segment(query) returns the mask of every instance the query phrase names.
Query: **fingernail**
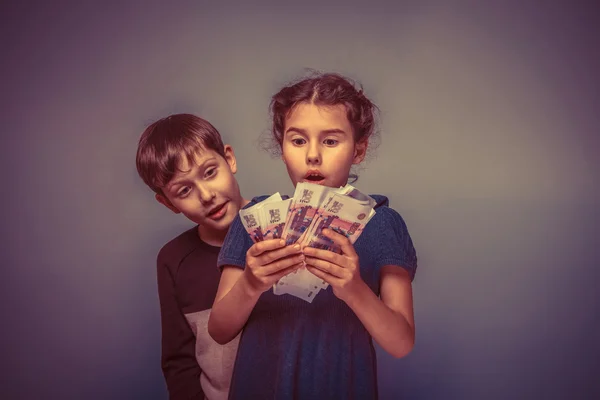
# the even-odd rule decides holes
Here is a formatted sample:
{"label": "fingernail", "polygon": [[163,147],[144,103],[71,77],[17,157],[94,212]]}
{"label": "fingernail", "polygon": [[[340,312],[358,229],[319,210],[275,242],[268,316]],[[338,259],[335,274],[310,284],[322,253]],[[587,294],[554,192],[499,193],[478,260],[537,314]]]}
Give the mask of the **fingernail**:
{"label": "fingernail", "polygon": [[296,250],[300,250],[300,248],[301,248],[299,244],[296,244],[293,248]]}
{"label": "fingernail", "polygon": [[280,240],[279,244],[281,245],[279,246],[284,246],[285,245],[285,241],[284,240]]}

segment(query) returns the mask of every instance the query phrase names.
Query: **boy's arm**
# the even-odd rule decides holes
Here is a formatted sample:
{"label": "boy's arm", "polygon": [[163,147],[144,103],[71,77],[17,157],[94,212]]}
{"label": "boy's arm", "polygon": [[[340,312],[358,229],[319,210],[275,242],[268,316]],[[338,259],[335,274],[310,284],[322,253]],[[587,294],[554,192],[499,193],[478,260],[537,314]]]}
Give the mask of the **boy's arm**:
{"label": "boy's arm", "polygon": [[197,362],[195,355],[195,337],[178,305],[175,292],[175,283],[167,265],[159,261],[157,267],[157,277],[160,306],[162,339],[161,340],[161,366],[168,390],[170,400],[185,399],[204,399],[204,394],[200,384],[200,377],[201,369]]}

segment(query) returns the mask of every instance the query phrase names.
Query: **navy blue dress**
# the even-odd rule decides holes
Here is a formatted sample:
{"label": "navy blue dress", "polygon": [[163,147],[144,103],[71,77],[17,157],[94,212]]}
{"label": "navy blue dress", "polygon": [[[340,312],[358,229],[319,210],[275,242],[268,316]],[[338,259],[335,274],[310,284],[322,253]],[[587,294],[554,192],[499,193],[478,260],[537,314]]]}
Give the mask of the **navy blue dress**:
{"label": "navy blue dress", "polygon": [[[229,399],[377,399],[377,386],[376,355],[371,336],[351,309],[334,295],[330,285],[326,290],[321,290],[311,303],[289,295],[274,295],[271,289],[262,294],[250,315],[241,337],[229,394]],[[413,280],[417,265],[416,252],[403,219],[396,211],[388,207],[389,202],[386,196],[371,195],[377,202],[375,213],[354,245],[356,251],[359,256],[361,277],[374,293],[379,296],[379,272],[382,266],[394,265],[406,268]],[[246,253],[253,243],[244,228],[238,215],[231,226],[218,258],[219,269],[226,265],[244,268]],[[252,200],[246,208],[264,200],[268,196],[260,196]]]}

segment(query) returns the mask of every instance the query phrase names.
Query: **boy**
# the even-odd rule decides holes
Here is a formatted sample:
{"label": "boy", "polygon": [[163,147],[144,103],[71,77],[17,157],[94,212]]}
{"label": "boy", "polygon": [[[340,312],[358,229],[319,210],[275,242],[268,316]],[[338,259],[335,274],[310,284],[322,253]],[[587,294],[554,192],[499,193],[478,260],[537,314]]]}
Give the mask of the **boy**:
{"label": "boy", "polygon": [[157,276],[160,305],[162,334],[161,365],[169,393],[170,399],[227,399],[239,338],[224,346],[218,344],[208,335],[207,326],[209,314],[217,291],[220,275],[216,262],[219,251],[231,223],[239,211],[248,201],[242,198],[234,175],[237,170],[235,155],[231,146],[223,144],[220,134],[209,122],[191,114],[176,114],[156,121],[143,132],[139,142],[136,158],[136,167],[141,178],[155,193],[156,200],[175,213],[181,213],[197,225],[168,242],[160,251],[157,258]]}

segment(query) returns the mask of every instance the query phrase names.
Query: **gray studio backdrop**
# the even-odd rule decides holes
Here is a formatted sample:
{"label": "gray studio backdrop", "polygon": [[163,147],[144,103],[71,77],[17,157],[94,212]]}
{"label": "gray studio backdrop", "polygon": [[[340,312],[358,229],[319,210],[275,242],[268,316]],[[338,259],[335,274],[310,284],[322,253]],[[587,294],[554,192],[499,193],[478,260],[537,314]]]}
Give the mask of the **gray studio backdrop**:
{"label": "gray studio backdrop", "polygon": [[355,184],[364,192],[388,194],[393,207],[404,216],[419,253],[419,268],[414,284],[417,342],[411,355],[398,361],[379,351],[380,394],[382,399],[485,399],[592,398],[598,394],[598,259],[599,82],[598,35],[592,7],[540,2],[435,2],[357,3],[274,2],[260,5],[237,2],[72,2],[2,5],[2,204],[2,399],[166,399],[159,363],[159,318],[154,259],[160,246],[191,224],[160,206],[136,175],[134,160],[138,137],[147,124],[172,112],[194,112],[213,122],[236,151],[240,167],[238,176],[244,196],[293,191],[282,163],[259,149],[258,137],[270,126],[267,111],[270,94],[308,68],[342,72],[358,80],[382,110],[381,141]]}

